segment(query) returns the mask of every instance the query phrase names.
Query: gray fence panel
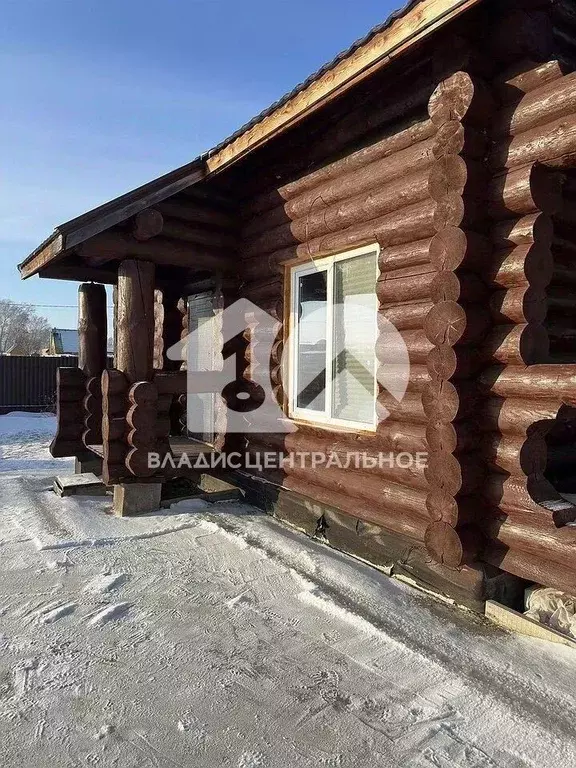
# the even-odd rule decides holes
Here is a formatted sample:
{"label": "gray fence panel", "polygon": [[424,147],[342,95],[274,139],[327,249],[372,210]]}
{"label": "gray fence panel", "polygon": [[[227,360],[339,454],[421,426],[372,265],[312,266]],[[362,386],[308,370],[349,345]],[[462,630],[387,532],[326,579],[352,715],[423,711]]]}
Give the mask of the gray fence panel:
{"label": "gray fence panel", "polygon": [[5,413],[7,408],[14,410],[36,410],[41,409],[54,410],[55,406],[56,380],[56,372],[59,367],[77,367],[77,358],[73,356],[42,357],[38,356],[0,356],[0,407]]}

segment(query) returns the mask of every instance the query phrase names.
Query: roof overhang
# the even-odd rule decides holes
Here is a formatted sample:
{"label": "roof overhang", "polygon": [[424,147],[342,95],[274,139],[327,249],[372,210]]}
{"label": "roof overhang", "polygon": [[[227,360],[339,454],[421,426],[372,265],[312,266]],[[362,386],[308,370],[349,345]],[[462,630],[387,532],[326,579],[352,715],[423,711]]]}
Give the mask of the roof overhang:
{"label": "roof overhang", "polygon": [[56,228],[53,234],[19,265],[21,277],[25,279],[56,263],[71,249],[92,237],[214,174],[221,171],[282,133],[362,80],[394,60],[408,49],[483,0],[410,0],[406,8],[393,14],[386,22],[349,50],[244,127],[212,151],[190,163]]}
{"label": "roof overhang", "polygon": [[29,255],[18,267],[22,278],[25,279],[36,274],[49,264],[53,264],[71,248],[150,207],[195,184],[206,177],[205,161],[198,159],[109,202],[57,227],[51,236]]}
{"label": "roof overhang", "polygon": [[479,4],[483,0],[423,0],[408,4],[408,10],[392,15],[382,31],[370,37],[366,43],[353,47],[349,55],[339,56],[334,65],[328,67],[287,100],[282,102],[261,120],[252,124],[221,147],[210,153],[206,161],[208,173],[213,173],[234,162],[302,119],[399,56],[409,48],[470,8]]}

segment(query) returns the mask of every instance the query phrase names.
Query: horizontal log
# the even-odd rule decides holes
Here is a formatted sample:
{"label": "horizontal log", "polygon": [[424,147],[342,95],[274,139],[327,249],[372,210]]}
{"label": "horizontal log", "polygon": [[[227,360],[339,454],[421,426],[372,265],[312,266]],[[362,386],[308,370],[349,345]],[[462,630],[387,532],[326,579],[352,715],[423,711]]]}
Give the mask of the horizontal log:
{"label": "horizontal log", "polygon": [[523,286],[495,291],[490,298],[490,309],[493,320],[497,324],[508,324],[512,323],[523,324],[528,323],[541,324],[545,320],[549,306],[544,290],[534,289],[528,286]]}
{"label": "horizontal log", "polygon": [[470,496],[461,496],[455,497],[439,489],[432,489],[427,496],[427,510],[430,520],[434,522],[443,522],[455,529],[460,526],[475,522],[481,518],[484,512],[484,506],[478,494]]}
{"label": "horizontal log", "polygon": [[378,424],[376,434],[382,450],[386,451],[401,452],[405,451],[414,454],[421,452],[426,452],[428,448],[426,440],[425,429],[423,425],[400,422],[390,418]]}
{"label": "horizontal log", "polygon": [[127,394],[129,387],[129,383],[127,378],[124,373],[116,369],[108,369],[102,372],[101,382],[102,396],[107,399],[112,396],[122,394]]}
{"label": "horizontal log", "polygon": [[524,324],[520,325],[503,325],[495,326],[486,337],[481,346],[481,353],[487,362],[496,362],[508,365],[528,365],[540,363],[548,358],[549,350],[549,340],[547,330],[539,325]]}
{"label": "horizontal log", "polygon": [[73,403],[77,402],[82,403],[86,394],[85,386],[74,388],[66,386],[60,386],[58,393],[58,402],[63,404],[66,403]]}
{"label": "horizontal log", "polygon": [[502,169],[512,169],[535,162],[540,162],[558,168],[568,168],[573,166],[576,152],[576,113],[534,128],[510,139],[506,139],[496,144],[489,156],[489,164],[491,169],[495,171]]}
{"label": "horizontal log", "polygon": [[189,199],[185,199],[175,200],[171,199],[158,204],[157,207],[165,217],[172,217],[193,224],[202,224],[214,227],[218,229],[234,229],[236,225],[235,219],[231,214],[212,207],[202,205]]}
{"label": "horizontal log", "polygon": [[438,233],[447,228],[476,229],[483,228],[486,214],[484,201],[479,199],[475,196],[464,196],[456,192],[448,190],[442,199],[435,202],[434,219],[434,227]]}
{"label": "horizontal log", "polygon": [[576,37],[573,31],[558,26],[554,26],[554,34],[555,46],[559,56],[572,62],[576,61]]}
{"label": "horizontal log", "polygon": [[379,257],[379,267],[381,275],[394,270],[410,267],[422,266],[430,262],[430,254],[431,238],[425,239],[410,243],[404,243],[398,246],[386,247],[381,249]]}
{"label": "horizontal log", "polygon": [[294,181],[284,184],[278,188],[257,197],[249,205],[246,212],[250,219],[278,205],[280,201],[288,201],[298,196],[311,191],[331,180],[341,177],[369,164],[398,153],[431,137],[434,133],[434,127],[430,121],[426,119],[408,126],[399,131],[395,130],[381,140],[369,146],[325,166]]}
{"label": "horizontal log", "polygon": [[103,263],[110,260],[120,260],[129,258],[144,260],[159,265],[178,266],[200,270],[230,271],[231,267],[231,254],[227,251],[208,250],[204,247],[200,248],[163,238],[157,237],[141,243],[131,236],[120,232],[109,231],[95,236],[78,247],[79,254],[91,263]]}
{"label": "horizontal log", "polygon": [[383,317],[398,330],[413,330],[422,328],[426,317],[432,308],[433,305],[431,301],[425,301],[412,304],[405,303],[379,310],[379,314]]}
{"label": "horizontal log", "polygon": [[427,358],[427,366],[432,379],[468,379],[476,376],[483,363],[481,356],[475,347],[458,346],[454,347],[448,344],[434,346]]}
{"label": "horizontal log", "polygon": [[60,424],[64,425],[70,423],[78,423],[78,430],[81,430],[85,413],[82,399],[72,402],[65,402],[57,403],[57,424],[60,425]]}
{"label": "horizontal log", "polygon": [[508,473],[516,478],[524,475],[543,474],[546,469],[547,459],[547,447],[543,436],[537,434],[528,436],[515,434],[503,435],[496,433],[489,433],[482,445],[482,455],[492,470]]}
{"label": "horizontal log", "polygon": [[441,81],[431,96],[428,105],[428,112],[431,120],[438,127],[450,121],[455,120],[481,126],[485,124],[493,110],[493,102],[488,89],[484,83],[465,72],[460,71]]}
{"label": "horizontal log", "polygon": [[576,34],[576,12],[572,3],[571,0],[560,0],[554,4],[553,11],[553,21],[556,27],[564,28],[572,34]]}
{"label": "horizontal log", "polygon": [[103,442],[123,441],[127,433],[127,426],[125,416],[120,416],[116,417],[110,417],[103,419],[102,426],[102,430]]}
{"label": "horizontal log", "polygon": [[122,441],[112,441],[103,444],[104,462],[111,465],[117,464],[121,464],[124,460],[128,450],[127,445]]}
{"label": "horizontal log", "polygon": [[528,245],[536,243],[544,249],[551,246],[554,234],[554,223],[551,216],[537,212],[517,219],[500,221],[493,226],[491,232],[491,238],[495,248],[500,250],[517,245]]}
{"label": "horizontal log", "polygon": [[55,437],[50,446],[50,453],[55,458],[69,458],[87,452],[81,438],[81,434],[80,432],[77,440],[69,440],[59,439],[58,435]]}
{"label": "horizontal log", "polygon": [[468,382],[459,382],[455,384],[448,381],[433,381],[424,389],[421,397],[423,409],[428,420],[432,423],[446,424],[461,419],[466,419],[476,415],[479,397],[475,384]]}
{"label": "horizontal log", "polygon": [[336,204],[385,187],[402,188],[397,182],[415,174],[424,173],[434,159],[432,152],[434,143],[433,139],[426,139],[392,154],[387,154],[382,157],[340,175],[335,176],[321,184],[286,201],[281,200],[280,205],[249,220],[242,232],[242,237],[256,242],[254,237],[290,222],[309,217]]}
{"label": "horizontal log", "polygon": [[556,529],[552,524],[545,526],[541,523],[522,524],[514,519],[503,516],[491,516],[486,521],[484,529],[491,541],[515,551],[519,552],[539,560],[545,569],[549,560],[567,568],[574,568],[574,549],[576,545],[576,531],[572,528],[565,528]]}
{"label": "horizontal log", "polygon": [[485,549],[483,555],[483,560],[505,571],[518,576],[528,581],[565,591],[569,594],[576,592],[576,570],[569,566],[563,566],[543,557],[536,555],[530,555],[520,550],[510,549],[496,542]]}
{"label": "horizontal log", "polygon": [[436,346],[446,344],[452,346],[457,343],[466,344],[477,343],[485,337],[490,324],[489,314],[481,305],[471,305],[465,309],[459,304],[454,301],[442,301],[434,306],[426,318],[424,326],[426,337]]}
{"label": "horizontal log", "polygon": [[[408,301],[414,301],[429,298],[431,294],[431,288],[437,273],[435,269],[429,264],[425,264],[418,267],[411,267],[401,271],[397,270],[384,273],[378,280],[376,284],[376,295],[381,305],[396,305]],[[410,274],[405,274],[406,270]]]}
{"label": "horizontal log", "polygon": [[409,372],[403,363],[396,364],[385,361],[377,366],[377,378],[380,388],[383,392],[387,391],[397,396],[405,391],[409,391],[413,393],[422,392],[426,385],[430,382],[431,378],[426,365],[422,364],[410,366]]}
{"label": "horizontal log", "polygon": [[545,327],[549,337],[550,351],[550,356],[554,357],[558,355],[573,355],[576,362],[576,329],[569,327],[567,323],[563,322],[557,325],[551,323],[552,318],[548,318]]}
{"label": "horizontal log", "polygon": [[[287,475],[291,474],[291,464],[296,463],[302,467],[312,470],[317,467],[319,458],[324,456],[324,463],[321,467],[321,472],[330,460],[335,459],[350,473],[358,471],[372,477],[385,478],[401,485],[426,490],[428,486],[422,463],[414,462],[409,466],[401,466],[401,463],[389,461],[389,452],[384,452],[377,437],[373,440],[359,444],[352,438],[347,440],[344,436],[320,437],[297,433],[286,436],[286,448],[293,457],[287,456],[283,466]],[[374,467],[366,467],[362,464],[357,470],[353,462],[358,454],[368,457],[374,463]],[[382,455],[387,461],[381,461]],[[347,462],[352,462],[350,467]]]}
{"label": "horizontal log", "polygon": [[477,491],[484,477],[484,469],[477,455],[471,454],[465,454],[461,456],[456,456],[451,453],[437,452],[431,451],[428,458],[428,464],[425,473],[431,488],[444,492],[454,497],[460,493],[467,495]]}
{"label": "horizontal log", "polygon": [[560,326],[570,324],[567,320],[573,320],[576,316],[576,292],[572,289],[568,288],[564,289],[557,286],[553,286],[549,288],[547,302],[549,310],[548,315],[548,319],[552,325]]}
{"label": "horizontal log", "polygon": [[[309,468],[302,468],[296,464],[294,468],[290,468],[288,477],[294,477],[358,501],[368,502],[374,505],[375,511],[386,509],[390,511],[394,510],[398,517],[402,517],[404,513],[411,513],[426,518],[426,491],[391,482],[383,478],[331,467],[324,467],[322,472]],[[284,484],[288,488],[288,478]]]}
{"label": "horizontal log", "polygon": [[488,392],[501,397],[510,398],[520,398],[546,400],[553,400],[576,406],[576,365],[542,365],[518,366],[508,366],[504,368],[490,368],[483,372],[480,377],[481,386]]}
{"label": "horizontal log", "polygon": [[281,276],[277,274],[271,276],[264,274],[260,274],[260,279],[242,282],[240,286],[244,293],[249,292],[256,294],[271,295],[272,292],[276,292],[279,288],[282,289],[283,281]]}
{"label": "horizontal log", "polygon": [[538,126],[572,114],[576,111],[576,73],[572,72],[561,78],[545,84],[523,96],[518,103],[509,106],[496,116],[491,127],[491,133],[494,138],[500,138],[506,136],[516,136]]}
{"label": "horizontal log", "polygon": [[482,431],[521,435],[530,434],[545,434],[549,431],[558,415],[561,405],[553,396],[548,399],[531,400],[515,398],[489,397],[482,408],[481,416],[479,420],[479,427]]}
{"label": "horizontal log", "polygon": [[232,235],[226,230],[222,231],[212,230],[198,226],[173,218],[165,218],[162,233],[166,237],[205,246],[216,249],[222,249],[237,250],[239,241],[236,236]]}
{"label": "horizontal log", "polygon": [[508,514],[512,517],[519,517],[524,520],[528,517],[552,520],[555,525],[562,525],[576,518],[576,508],[560,496],[543,475],[533,475],[521,477],[515,477],[504,474],[492,473],[487,476],[483,486],[483,495],[494,509],[498,509]]}
{"label": "horizontal log", "polygon": [[433,301],[438,304],[442,302],[456,302],[467,304],[485,301],[488,291],[486,284],[478,276],[473,273],[462,270],[457,273],[445,270],[437,273],[430,288],[430,295]]}
{"label": "horizontal log", "polygon": [[133,220],[132,234],[138,241],[145,241],[160,234],[164,226],[164,221],[161,211],[151,208],[149,208],[137,213]]}
{"label": "horizontal log", "polygon": [[[379,256],[379,267],[382,275],[391,271],[422,266],[430,262],[429,252],[431,241],[431,237],[426,239],[403,243],[399,245],[381,248]],[[285,249],[274,253],[252,257],[242,262],[242,279],[247,282],[261,279],[268,275],[270,279],[275,275],[284,275],[287,256]],[[361,226],[360,230],[363,235],[358,242],[369,244],[376,242],[374,225],[370,224]],[[332,251],[342,250],[346,247],[358,243],[349,240],[349,236],[345,233],[346,246],[342,240],[342,246],[337,248],[338,235],[334,235],[335,239]]]}
{"label": "horizontal log", "polygon": [[402,514],[398,514],[396,502],[389,502],[387,498],[382,500],[382,504],[377,504],[366,502],[360,498],[353,499],[345,493],[339,492],[336,488],[328,489],[317,484],[313,478],[305,479],[295,476],[291,476],[284,479],[284,487],[317,502],[329,505],[364,521],[381,526],[386,529],[419,543],[423,542],[428,521],[415,511],[404,509]]}
{"label": "horizontal log", "polygon": [[545,289],[553,278],[554,266],[551,249],[534,243],[534,245],[520,245],[515,247],[494,252],[491,262],[487,264],[485,278],[493,287],[508,288],[521,287],[527,285],[541,289]]}
{"label": "horizontal log", "polygon": [[397,423],[422,425],[426,423],[427,419],[422,403],[422,397],[420,393],[408,391],[399,402],[388,392],[383,391],[378,394],[376,406],[378,421],[383,422],[390,418]]}
{"label": "horizontal log", "polygon": [[85,387],[86,375],[80,368],[72,367],[59,367],[56,372],[56,383],[59,390],[63,390],[69,388],[77,388],[79,389]]}
{"label": "horizontal log", "polygon": [[357,223],[370,221],[423,201],[428,197],[427,187],[428,171],[420,171],[373,189],[364,190],[358,195],[346,198],[333,204],[324,204],[323,198],[319,198],[317,204],[300,218],[262,233],[252,240],[243,240],[242,253],[246,258],[277,251],[286,247],[344,229]]}
{"label": "horizontal log", "polygon": [[434,561],[448,568],[457,569],[465,562],[473,559],[480,542],[473,531],[468,536],[466,530],[462,533],[457,531],[445,522],[433,522],[428,526],[425,536],[425,544],[427,552]]}
{"label": "horizontal log", "polygon": [[428,174],[428,191],[431,197],[438,202],[444,200],[447,194],[454,194],[471,198],[480,199],[484,198],[488,178],[488,174],[482,162],[452,155],[448,155],[437,160],[432,166]]}
{"label": "horizontal log", "polygon": [[460,267],[474,271],[485,268],[486,261],[490,256],[492,249],[488,240],[481,235],[455,227],[447,227],[438,232],[432,239],[430,246],[430,261],[438,271],[454,271]]}
{"label": "horizontal log", "polygon": [[435,273],[435,268],[428,263],[424,263],[419,265],[410,265],[388,270],[379,275],[377,279],[382,282],[405,279],[416,278],[419,276],[425,276],[431,273]]}
{"label": "horizontal log", "polygon": [[399,334],[382,332],[378,338],[376,344],[376,356],[379,361],[395,364],[404,359],[406,350],[411,364],[426,363],[428,355],[433,347],[433,343],[429,340],[422,329],[411,330],[400,331]]}
{"label": "horizontal log", "polygon": [[562,193],[563,176],[538,163],[513,171],[502,174],[493,178],[488,189],[488,207],[490,215],[493,219],[513,218],[539,211],[551,215],[561,210],[563,204]]}
{"label": "horizontal log", "polygon": [[439,126],[434,139],[433,154],[437,159],[450,156],[460,156],[472,159],[482,159],[485,153],[487,145],[487,139],[484,131],[477,129],[458,120],[454,119],[444,123]]}
{"label": "horizontal log", "polygon": [[426,430],[426,440],[431,453],[441,454],[467,453],[478,449],[478,429],[477,424],[472,420],[464,421],[446,423],[440,422],[429,423]]}
{"label": "horizontal log", "polygon": [[288,263],[296,259],[313,258],[325,256],[357,246],[379,242],[383,249],[433,237],[435,230],[433,221],[435,208],[435,203],[429,199],[416,205],[408,207],[374,220],[349,227],[339,232],[312,239],[305,243],[275,252],[274,259],[279,263]]}
{"label": "horizontal log", "polygon": [[542,63],[526,60],[515,62],[512,66],[496,76],[492,84],[494,93],[500,104],[504,105],[517,104],[523,96],[552,83],[560,79],[573,69],[569,63],[556,58]]}

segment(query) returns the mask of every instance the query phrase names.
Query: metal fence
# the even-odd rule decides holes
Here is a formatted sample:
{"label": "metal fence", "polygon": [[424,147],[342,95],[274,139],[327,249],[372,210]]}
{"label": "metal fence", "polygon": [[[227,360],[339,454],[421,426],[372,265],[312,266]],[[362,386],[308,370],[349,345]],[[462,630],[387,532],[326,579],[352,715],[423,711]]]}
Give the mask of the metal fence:
{"label": "metal fence", "polygon": [[56,372],[59,367],[77,367],[77,356],[8,356],[0,355],[0,412],[5,413],[9,410],[24,410],[35,411],[44,410],[55,411]]}

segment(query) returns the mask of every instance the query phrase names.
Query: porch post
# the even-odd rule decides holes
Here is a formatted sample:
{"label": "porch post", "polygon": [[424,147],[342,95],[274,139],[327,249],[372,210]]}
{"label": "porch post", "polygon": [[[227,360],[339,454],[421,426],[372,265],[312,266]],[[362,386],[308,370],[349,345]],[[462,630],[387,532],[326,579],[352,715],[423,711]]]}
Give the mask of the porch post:
{"label": "porch post", "polygon": [[107,337],[106,290],[102,284],[88,283],[79,286],[79,319],[78,323],[79,333],[78,366],[86,374],[87,378],[100,377],[102,372],[106,368],[107,356]]}
{"label": "porch post", "polygon": [[[78,293],[78,367],[86,375],[87,396],[84,402],[84,429],[83,440],[86,445],[98,444],[102,442],[101,428],[102,420],[102,402],[100,377],[107,364],[107,336],[106,291],[104,285],[92,283],[81,284]],[[75,473],[92,472],[100,476],[102,469],[102,460],[88,452],[84,455],[75,458]]]}
{"label": "porch post", "polygon": [[[116,366],[125,376],[130,386],[138,382],[151,381],[153,374],[154,330],[154,307],[155,267],[152,263],[127,259],[121,262],[118,273],[116,332]],[[138,514],[157,510],[160,505],[162,484],[158,483],[132,483],[114,485],[114,512],[119,515]]]}

